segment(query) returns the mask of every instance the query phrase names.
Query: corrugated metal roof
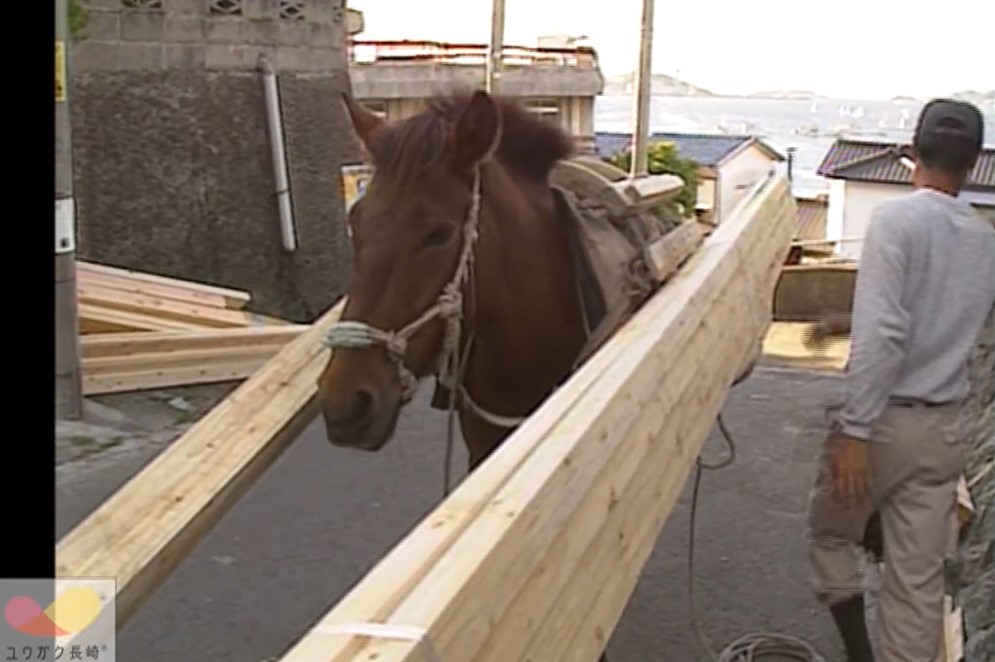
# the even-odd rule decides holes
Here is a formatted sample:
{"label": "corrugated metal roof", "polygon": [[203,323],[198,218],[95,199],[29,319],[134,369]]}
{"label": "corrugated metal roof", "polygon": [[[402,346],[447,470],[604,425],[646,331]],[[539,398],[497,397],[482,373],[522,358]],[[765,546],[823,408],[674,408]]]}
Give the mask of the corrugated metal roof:
{"label": "corrugated metal roof", "polygon": [[[883,183],[912,184],[912,171],[902,163],[902,157],[911,155],[911,146],[902,144],[839,139],[833,145],[827,153],[817,171],[822,177]],[[968,181],[968,187],[995,189],[995,148],[988,147],[984,149]]]}
{"label": "corrugated metal roof", "polygon": [[[749,142],[755,141],[776,160],[780,161],[784,160],[784,156],[755,136],[747,135],[673,133],[662,132],[651,134],[650,141],[666,140],[675,143],[680,154],[695,161],[699,166],[714,167],[720,165],[729,155]],[[604,158],[630,147],[631,134],[618,132],[595,132],[595,149],[598,156]]]}
{"label": "corrugated metal roof", "polygon": [[795,234],[795,238],[799,240],[814,240],[825,239],[828,214],[828,201],[824,198],[796,198],[797,214],[797,226]]}

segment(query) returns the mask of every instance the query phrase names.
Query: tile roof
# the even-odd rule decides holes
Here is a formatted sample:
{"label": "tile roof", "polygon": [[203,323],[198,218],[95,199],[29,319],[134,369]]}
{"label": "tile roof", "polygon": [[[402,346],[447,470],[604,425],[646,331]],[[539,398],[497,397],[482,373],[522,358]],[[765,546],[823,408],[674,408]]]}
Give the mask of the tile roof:
{"label": "tile roof", "polygon": [[[910,146],[905,144],[838,139],[831,147],[817,170],[817,174],[823,177],[883,183],[912,184],[912,171],[902,163],[901,158],[911,154]],[[985,147],[968,181],[968,187],[974,188],[995,189],[995,148]]]}
{"label": "tile roof", "polygon": [[799,240],[812,240],[825,239],[828,214],[828,200],[824,197],[818,198],[796,198],[797,214],[797,225],[794,237]]}
{"label": "tile roof", "polygon": [[[785,157],[776,150],[755,136],[744,135],[675,133],[662,132],[651,134],[650,141],[666,140],[675,143],[679,152],[684,156],[693,159],[699,166],[714,167],[720,165],[726,158],[749,142],[754,141],[775,160],[784,161]],[[604,158],[627,148],[631,141],[631,134],[618,132],[595,132],[595,149],[598,156]]]}

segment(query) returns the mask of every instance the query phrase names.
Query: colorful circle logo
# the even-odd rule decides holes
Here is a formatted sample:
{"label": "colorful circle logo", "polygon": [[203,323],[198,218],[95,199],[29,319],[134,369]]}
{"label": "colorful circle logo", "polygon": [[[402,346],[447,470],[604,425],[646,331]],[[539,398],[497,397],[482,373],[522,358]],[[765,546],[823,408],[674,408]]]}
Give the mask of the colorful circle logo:
{"label": "colorful circle logo", "polygon": [[13,598],[5,605],[5,620],[11,627],[21,633],[39,637],[54,637],[81,632],[95,621],[101,610],[101,601],[97,592],[87,587],[75,587],[67,590],[55,599],[44,611],[34,598],[21,595]]}

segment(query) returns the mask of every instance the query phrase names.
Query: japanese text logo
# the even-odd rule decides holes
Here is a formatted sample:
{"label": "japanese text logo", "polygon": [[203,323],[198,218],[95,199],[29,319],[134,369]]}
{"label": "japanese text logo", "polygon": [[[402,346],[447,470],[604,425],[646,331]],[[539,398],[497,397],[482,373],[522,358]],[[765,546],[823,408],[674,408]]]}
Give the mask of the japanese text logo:
{"label": "japanese text logo", "polygon": [[0,604],[3,608],[3,620],[0,624],[0,657],[4,662],[78,660],[82,661],[115,662],[116,652],[116,581],[112,578],[59,578],[10,579],[0,577]]}

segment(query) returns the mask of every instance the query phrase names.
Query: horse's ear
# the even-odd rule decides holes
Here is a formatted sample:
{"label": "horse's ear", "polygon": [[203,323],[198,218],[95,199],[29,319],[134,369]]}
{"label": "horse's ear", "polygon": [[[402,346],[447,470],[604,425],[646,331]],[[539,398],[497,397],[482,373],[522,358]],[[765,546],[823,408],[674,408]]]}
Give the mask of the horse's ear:
{"label": "horse's ear", "polygon": [[355,132],[367,150],[372,151],[372,145],[377,134],[385,124],[384,120],[354,100],[348,92],[343,92],[342,98]]}
{"label": "horse's ear", "polygon": [[483,91],[474,92],[467,106],[457,121],[451,137],[450,149],[454,165],[461,170],[473,167],[490,156],[497,148],[501,137],[502,121],[499,107],[494,98]]}

